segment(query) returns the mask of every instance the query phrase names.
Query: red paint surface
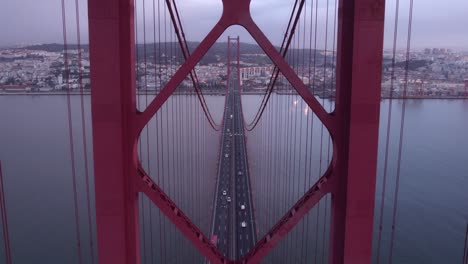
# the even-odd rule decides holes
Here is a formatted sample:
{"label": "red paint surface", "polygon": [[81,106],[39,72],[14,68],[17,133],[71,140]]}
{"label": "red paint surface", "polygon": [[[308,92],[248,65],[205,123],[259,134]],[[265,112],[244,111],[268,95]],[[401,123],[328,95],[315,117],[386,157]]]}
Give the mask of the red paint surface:
{"label": "red paint surface", "polygon": [[[143,113],[137,112],[135,101],[133,0],[89,0],[90,53],[91,63],[93,133],[99,263],[140,263],[137,212],[137,192],[144,192],[211,263],[257,263],[328,193],[332,193],[330,263],[370,263],[371,256],[380,94],[381,63],[383,35],[384,1],[362,0],[340,1],[339,12],[337,84],[337,98],[335,111],[329,115],[250,17],[250,0],[223,0],[224,10],[220,20]],[[244,26],[330,132],[334,145],[333,160],[327,171],[258,243],[245,258],[237,261],[227,260],[191,221],[146,174],[137,162],[136,149],[137,138],[142,129],[225,30],[233,24]]]}

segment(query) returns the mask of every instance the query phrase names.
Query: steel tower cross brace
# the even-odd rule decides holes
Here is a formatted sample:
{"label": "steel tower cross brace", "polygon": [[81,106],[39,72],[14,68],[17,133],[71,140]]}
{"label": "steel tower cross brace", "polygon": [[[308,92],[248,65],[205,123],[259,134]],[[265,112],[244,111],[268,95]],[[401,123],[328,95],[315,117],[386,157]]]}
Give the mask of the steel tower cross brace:
{"label": "steel tower cross brace", "polygon": [[[250,11],[250,0],[223,0],[223,13],[220,20],[147,108],[143,113],[136,110],[134,35],[134,0],[88,0],[92,94],[91,98],[92,112],[97,229],[99,262],[105,264],[139,264],[138,209],[137,203],[138,193],[145,193],[211,263],[257,263],[329,192],[332,197],[330,263],[370,263],[371,253],[379,115],[382,50],[385,0],[340,0],[338,17],[337,96],[335,112],[328,114],[251,18]],[[317,116],[328,130],[333,140],[334,153],[331,165],[317,183],[312,186],[244,258],[236,261],[226,259],[192,222],[147,174],[138,162],[136,148],[139,134],[147,123],[225,30],[232,25],[241,25],[248,31]]]}

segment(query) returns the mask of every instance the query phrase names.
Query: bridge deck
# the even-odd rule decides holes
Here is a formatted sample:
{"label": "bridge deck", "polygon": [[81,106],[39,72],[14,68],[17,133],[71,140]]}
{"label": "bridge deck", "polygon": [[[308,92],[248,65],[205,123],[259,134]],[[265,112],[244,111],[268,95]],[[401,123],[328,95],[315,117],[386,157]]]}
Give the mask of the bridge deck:
{"label": "bridge deck", "polygon": [[237,77],[233,76],[230,80],[230,83],[226,100],[226,109],[224,115],[224,120],[222,136],[221,149],[219,160],[218,178],[215,202],[214,222],[211,234],[217,236],[217,245],[221,252],[232,259],[240,258],[245,255],[256,242],[255,231],[255,224],[251,199],[249,173],[247,166],[247,161],[246,144],[244,134],[243,119],[241,110],[240,93],[238,87]]}

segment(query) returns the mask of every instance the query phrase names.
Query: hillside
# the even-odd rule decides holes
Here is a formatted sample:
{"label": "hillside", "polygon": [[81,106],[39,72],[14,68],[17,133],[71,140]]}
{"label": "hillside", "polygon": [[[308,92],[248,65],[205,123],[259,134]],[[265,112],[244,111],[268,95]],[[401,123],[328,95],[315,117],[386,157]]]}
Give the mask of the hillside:
{"label": "hillside", "polygon": [[[141,44],[137,44],[137,54],[139,61],[142,61],[146,51],[146,56],[147,60],[152,61],[156,59],[162,60],[173,56],[179,63],[183,61],[182,53],[180,51],[180,47],[178,42],[166,42],[164,43],[147,43],[145,52],[145,45]],[[264,54],[263,50],[256,44],[242,43],[240,45],[241,58],[242,62],[259,64],[259,65],[272,63],[266,56],[250,56],[253,54]],[[222,62],[223,63],[227,61],[227,42],[216,42],[208,51],[202,59],[200,63],[203,64]],[[290,49],[288,58],[287,59],[291,64],[299,62],[300,65],[304,58],[306,61],[309,57],[313,60],[315,54],[318,65],[323,64],[324,56],[318,53],[314,54],[314,50],[304,49]],[[39,50],[53,52],[60,52],[64,49],[62,44],[53,43],[51,44],[47,44],[33,45],[20,48],[18,49]],[[198,42],[188,42],[187,45],[192,53],[200,43]],[[68,44],[68,49],[77,49],[77,44]],[[87,44],[81,45],[83,50],[88,51],[89,47]],[[164,55],[164,49],[169,53]],[[326,60],[331,61],[330,57]]]}

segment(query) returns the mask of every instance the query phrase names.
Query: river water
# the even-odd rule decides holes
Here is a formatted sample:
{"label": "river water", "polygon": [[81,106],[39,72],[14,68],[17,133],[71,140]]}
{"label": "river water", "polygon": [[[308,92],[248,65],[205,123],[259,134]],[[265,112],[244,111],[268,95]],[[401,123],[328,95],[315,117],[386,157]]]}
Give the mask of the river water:
{"label": "river water", "polygon": [[[14,263],[78,263],[74,225],[73,199],[66,104],[66,97],[61,95],[49,95],[31,96],[20,95],[16,96],[0,96],[0,159],[3,166],[12,254]],[[403,141],[400,183],[395,234],[394,263],[461,263],[466,224],[468,220],[468,100],[407,100]],[[390,140],[387,190],[385,200],[380,263],[388,263],[393,205],[401,110],[403,101],[394,99]],[[83,152],[81,141],[81,121],[78,96],[72,96],[73,129],[75,137],[78,182],[82,248],[83,263],[91,263],[86,214],[86,198],[84,194]],[[389,100],[383,100],[381,106],[381,124],[376,202],[376,222],[380,212],[386,125]],[[211,179],[216,171],[216,158],[219,140],[215,138],[204,151],[205,163],[210,169],[198,168],[202,174],[209,174],[206,179]],[[193,250],[172,261],[169,255],[176,254],[179,245],[175,239],[169,246],[164,263],[194,263],[202,261]],[[192,213],[204,230],[208,229],[209,217],[204,217],[210,210],[211,197],[199,196],[200,211]],[[85,96],[85,112],[90,168],[92,165],[91,132],[89,98]],[[224,96],[207,96],[208,104],[218,110],[213,111],[216,121],[221,117]],[[251,116],[262,97],[251,95],[244,97],[245,116]],[[287,104],[291,98],[285,95],[275,95],[272,99]],[[179,96],[179,102],[193,102],[193,96]],[[185,121],[179,117],[172,117],[170,111],[165,114],[172,120]],[[0,240],[0,264],[4,256],[3,245]],[[145,263],[150,263],[150,252],[147,257]],[[298,263],[292,260],[286,262],[282,259],[282,263]],[[251,165],[258,170],[263,168],[258,165]],[[95,225],[91,239],[95,240]],[[146,248],[150,238],[145,237]],[[213,138],[219,134],[207,134]],[[168,229],[168,235],[176,231]],[[378,235],[378,224],[374,232]],[[167,131],[166,136],[170,135],[173,131]],[[187,197],[180,193],[182,200]],[[374,248],[377,242],[377,235],[375,237]],[[191,131],[186,126],[183,131]],[[185,145],[180,143],[183,152]],[[152,166],[154,172],[157,163]],[[185,241],[186,247],[192,247]],[[161,245],[154,241],[156,247]],[[91,191],[91,201],[94,196]],[[181,134],[188,137],[193,135]]]}

